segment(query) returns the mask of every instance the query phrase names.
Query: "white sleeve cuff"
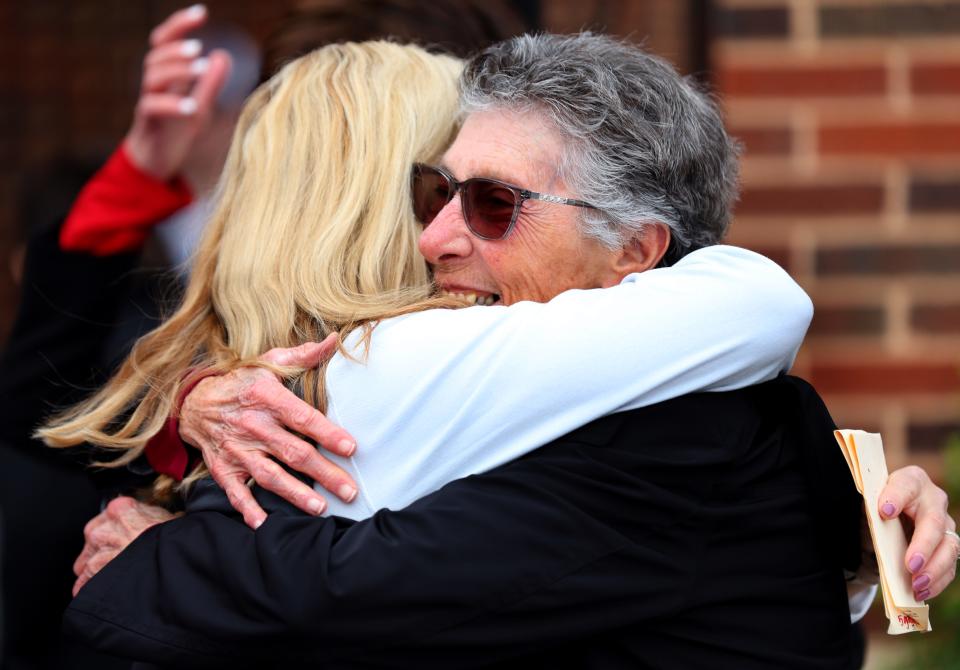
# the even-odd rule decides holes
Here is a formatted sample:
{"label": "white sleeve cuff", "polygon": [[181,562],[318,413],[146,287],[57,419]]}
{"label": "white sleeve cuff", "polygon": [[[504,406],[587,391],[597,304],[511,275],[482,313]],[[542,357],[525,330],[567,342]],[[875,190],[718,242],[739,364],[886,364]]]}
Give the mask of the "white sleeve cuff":
{"label": "white sleeve cuff", "polygon": [[878,587],[876,584],[868,584],[848,582],[847,586],[851,623],[855,623],[861,620],[865,615],[873,601],[876,595]]}

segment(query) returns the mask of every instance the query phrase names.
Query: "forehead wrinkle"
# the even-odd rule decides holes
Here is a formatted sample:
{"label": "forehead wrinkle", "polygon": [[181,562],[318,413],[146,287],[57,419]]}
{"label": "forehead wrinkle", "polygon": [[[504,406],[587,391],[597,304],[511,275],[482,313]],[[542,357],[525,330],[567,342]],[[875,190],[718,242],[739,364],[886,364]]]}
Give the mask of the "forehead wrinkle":
{"label": "forehead wrinkle", "polygon": [[530,136],[535,146],[541,149],[541,155],[534,161],[532,166],[539,183],[544,185],[540,188],[553,188],[562,182],[560,167],[561,155],[547,157],[543,155],[543,147],[550,146],[557,146],[562,153],[562,140],[551,122],[535,112],[527,112],[524,118],[535,122],[535,129]]}
{"label": "forehead wrinkle", "polygon": [[525,189],[544,192],[562,181],[560,170],[560,156],[547,155],[558,143],[557,134],[550,123],[537,113],[525,111],[493,110],[489,112],[476,112],[481,115],[495,114],[514,122],[504,128],[501,134],[492,133],[484,135],[484,146],[493,148],[489,153],[496,157],[496,161],[490,161],[486,151],[478,155],[465,155],[458,170],[451,165],[451,150],[457,148],[457,139],[440,160],[440,165],[460,181],[475,177],[496,179]]}
{"label": "forehead wrinkle", "polygon": [[[563,145],[563,139],[553,123],[548,117],[534,109],[522,111],[512,112],[512,117],[531,128],[527,136],[532,142],[533,146],[539,149],[539,154],[535,159],[530,156],[531,168],[535,175],[540,190],[544,192],[562,187],[563,183],[561,168]],[[557,155],[544,155],[547,146],[557,148]]]}
{"label": "forehead wrinkle", "polygon": [[441,166],[447,170],[459,181],[463,181],[469,178],[479,177],[496,179],[512,183],[518,179],[519,170],[509,170],[504,163],[519,166],[521,171],[528,168],[530,160],[523,150],[518,148],[514,143],[495,138],[491,138],[486,146],[494,145],[500,154],[496,163],[491,165],[486,163],[487,156],[483,155],[478,156],[472,155],[466,156],[459,169],[452,167],[448,151],[441,159]]}

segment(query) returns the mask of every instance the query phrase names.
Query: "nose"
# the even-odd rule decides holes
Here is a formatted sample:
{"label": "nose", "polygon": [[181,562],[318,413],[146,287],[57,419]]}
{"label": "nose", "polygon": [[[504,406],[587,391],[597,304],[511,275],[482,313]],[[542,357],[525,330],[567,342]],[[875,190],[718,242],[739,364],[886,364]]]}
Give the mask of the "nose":
{"label": "nose", "polygon": [[419,250],[429,264],[436,266],[454,261],[469,256],[472,250],[472,240],[465,222],[459,194],[456,194],[437,214],[431,223],[423,229],[419,239]]}

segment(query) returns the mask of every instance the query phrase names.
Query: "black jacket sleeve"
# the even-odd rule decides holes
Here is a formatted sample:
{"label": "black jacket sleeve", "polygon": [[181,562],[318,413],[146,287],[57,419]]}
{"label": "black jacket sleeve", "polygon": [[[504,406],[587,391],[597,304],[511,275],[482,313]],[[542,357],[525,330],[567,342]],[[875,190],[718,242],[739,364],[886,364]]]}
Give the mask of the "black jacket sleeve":
{"label": "black jacket sleeve", "polygon": [[108,371],[102,361],[103,347],[117,325],[117,316],[127,294],[130,277],[139,255],[125,254],[102,258],[86,254],[63,252],[58,245],[59,225],[51,225],[35,231],[28,244],[19,310],[9,339],[0,358],[0,440],[10,444],[22,444],[46,416],[79,400],[105,382]]}
{"label": "black jacket sleeve", "polygon": [[[283,657],[333,666],[350,659],[349,667],[398,659],[398,667],[484,665],[584,631],[586,619],[605,627],[625,603],[621,568],[613,567],[626,539],[567,496],[566,489],[589,474],[563,470],[570,446],[530,461],[517,462],[488,475],[460,480],[400,512],[381,512],[363,522],[273,514],[254,534],[239,521],[211,511],[192,514],[147,531],[83,589],[66,614],[66,625],[116,653],[179,667],[219,667],[268,658],[279,666]],[[653,558],[650,568],[663,570],[665,577],[654,589],[662,599],[669,588],[669,566]],[[645,594],[651,611],[658,606],[653,592]],[[603,618],[589,617],[589,611],[607,612]],[[549,620],[540,617],[545,609],[555,612]],[[549,462],[550,475],[537,472]]]}
{"label": "black jacket sleeve", "polygon": [[[684,650],[711,648],[712,657],[733,649],[742,668],[746,647],[760,667],[831,667],[821,660],[804,665],[791,656],[838,650],[829,637],[850,628],[835,537],[816,542],[821,525],[812,516],[809,485],[802,473],[800,430],[790,430],[765,407],[776,394],[762,387],[756,391],[690,396],[646,409],[605,418],[490,473],[457,481],[401,511],[383,511],[362,522],[273,514],[257,532],[213,511],[193,514],[148,530],[83,589],[65,614],[66,627],[106,651],[178,667],[238,667],[299,662],[325,667],[479,667],[537,654],[616,631],[641,645],[664,645],[659,657],[682,666]],[[816,449],[832,450],[846,468],[830,434],[829,416],[820,420]],[[832,485],[834,470],[817,472],[819,487]],[[836,530],[856,543],[856,527]]]}

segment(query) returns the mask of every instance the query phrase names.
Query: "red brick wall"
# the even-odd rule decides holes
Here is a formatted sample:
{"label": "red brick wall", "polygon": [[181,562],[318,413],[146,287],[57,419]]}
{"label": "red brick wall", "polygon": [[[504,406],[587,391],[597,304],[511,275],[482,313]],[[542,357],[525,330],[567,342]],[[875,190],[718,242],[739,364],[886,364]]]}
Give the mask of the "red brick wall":
{"label": "red brick wall", "polygon": [[718,0],[709,22],[715,38],[710,48],[714,83],[723,99],[729,125],[746,145],[743,174],[744,192],[730,240],[766,252],[786,267],[811,294],[818,310],[795,370],[822,390],[839,424],[882,431],[890,459],[895,466],[908,460],[939,468],[939,451],[951,433],[960,432],[960,2],[888,2],[861,0]]}
{"label": "red brick wall", "polygon": [[540,0],[541,12],[541,22],[545,29],[558,33],[576,32],[585,29],[612,34],[644,42],[648,49],[668,59],[681,71],[688,72],[697,69],[695,36],[697,3],[690,0],[644,0],[640,1],[608,0]]}

